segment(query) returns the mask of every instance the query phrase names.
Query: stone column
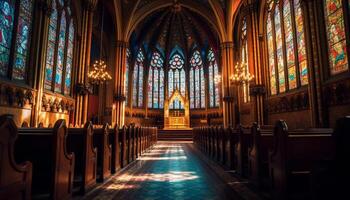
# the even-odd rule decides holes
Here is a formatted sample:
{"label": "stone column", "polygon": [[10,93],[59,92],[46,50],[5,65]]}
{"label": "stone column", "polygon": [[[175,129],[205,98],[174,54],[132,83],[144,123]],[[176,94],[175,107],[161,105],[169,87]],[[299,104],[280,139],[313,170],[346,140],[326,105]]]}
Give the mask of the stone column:
{"label": "stone column", "polygon": [[247,5],[248,14],[247,18],[249,18],[248,25],[248,51],[250,70],[254,74],[255,78],[254,77],[253,84],[250,88],[250,95],[252,95],[252,101],[253,107],[252,107],[254,115],[254,121],[261,125],[264,124],[264,98],[266,91],[264,84],[264,76],[263,63],[261,59],[261,48],[263,44],[263,36],[259,34],[259,8],[258,1],[253,0],[250,4]]}
{"label": "stone column", "polygon": [[319,29],[321,28],[320,23],[324,20],[319,18],[320,16],[317,11],[320,6],[318,0],[305,0],[300,2],[304,13],[304,21],[305,31],[306,47],[308,58],[308,74],[309,82],[308,89],[310,105],[312,121],[312,127],[320,127],[327,126],[328,120],[327,111],[327,107],[324,103],[322,93],[322,79],[321,68],[325,69],[326,65],[328,66],[328,64],[323,62],[320,58],[322,58],[322,50],[319,44],[321,44],[322,40],[320,40],[321,33],[324,33]]}
{"label": "stone column", "polygon": [[48,39],[48,29],[50,21],[50,17],[52,10],[47,0],[41,0],[37,2],[35,10],[33,18],[35,19],[35,23],[33,27],[33,41],[32,46],[35,47],[33,51],[33,58],[35,58],[33,62],[33,66],[38,66],[35,71],[32,82],[34,87],[37,91],[34,101],[34,107],[32,111],[31,126],[37,127],[42,106],[42,100],[44,88],[45,71],[46,61],[46,50]]}
{"label": "stone column", "polygon": [[[116,62],[115,61],[114,90],[114,105],[113,107],[116,111],[112,113],[116,115],[112,118],[116,120],[111,122],[113,125],[118,124],[120,127],[124,125],[125,117],[125,80],[126,64],[127,60],[126,59],[126,55],[128,44],[127,42],[121,41],[117,41],[116,44],[116,52],[115,56]],[[129,81],[129,85],[133,83]]]}
{"label": "stone column", "polygon": [[231,86],[230,81],[230,77],[233,73],[234,72],[233,65],[234,61],[234,57],[233,42],[225,42],[221,44],[221,57],[222,79],[222,88],[223,106],[223,110],[224,126],[227,127],[231,125],[231,126],[235,126],[236,124],[236,119],[237,121],[235,114],[236,111],[234,99],[234,88]]}
{"label": "stone column", "polygon": [[78,69],[76,75],[75,100],[76,98],[75,113],[75,125],[79,126],[83,125],[87,122],[88,102],[88,94],[87,90],[88,78],[88,73],[90,65],[90,57],[92,34],[93,16],[98,0],[83,0],[83,6],[81,28],[81,33],[82,35],[78,38],[78,42],[77,46],[78,52],[77,62]]}

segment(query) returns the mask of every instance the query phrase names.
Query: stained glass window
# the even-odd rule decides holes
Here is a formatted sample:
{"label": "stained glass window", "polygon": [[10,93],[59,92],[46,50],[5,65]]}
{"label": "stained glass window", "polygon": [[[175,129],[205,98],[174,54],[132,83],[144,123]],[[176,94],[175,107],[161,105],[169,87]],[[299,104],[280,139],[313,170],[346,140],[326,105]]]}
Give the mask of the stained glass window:
{"label": "stained glass window", "polygon": [[53,10],[51,14],[49,28],[48,39],[48,43],[46,57],[46,61],[45,80],[45,89],[50,90],[52,89],[53,69],[54,62],[55,46],[56,41],[57,25],[58,15],[55,1],[52,1],[52,4]]}
{"label": "stained glass window", "polygon": [[303,18],[303,13],[300,4],[300,0],[285,0],[281,1],[269,1],[269,9],[267,19],[266,31],[270,82],[270,94],[274,95],[278,93],[282,93],[308,84],[308,67],[306,51],[305,36]]}
{"label": "stained glass window", "polygon": [[[245,17],[242,22],[241,37],[241,54],[240,59],[241,57],[241,63],[246,63],[244,64],[245,68],[245,73],[248,73],[249,71],[248,55],[248,51],[247,32],[247,22]],[[249,82],[244,82],[242,85],[242,92],[243,102],[246,103],[250,101],[249,88]]]}
{"label": "stained glass window", "polygon": [[61,0],[57,1],[52,1],[52,6],[53,10],[50,17],[49,29],[48,38],[48,43],[46,53],[45,81],[44,85],[45,89],[66,95],[70,95],[73,63],[74,40],[75,32],[74,23],[71,14],[70,8]]}
{"label": "stained glass window", "polygon": [[294,2],[294,6],[296,30],[297,45],[298,53],[299,68],[300,78],[301,85],[307,85],[308,83],[308,75],[306,51],[305,38],[304,27],[303,16],[301,7],[300,2],[300,0],[295,0]]}
{"label": "stained glass window", "polygon": [[126,105],[128,105],[129,87],[128,88],[129,83],[129,64],[130,54],[131,54],[129,49],[127,49],[126,54],[126,62],[125,77],[125,89]]}
{"label": "stained glass window", "polygon": [[346,43],[346,39],[343,8],[342,3],[344,1],[338,0],[324,0],[325,6],[325,15],[326,27],[328,42],[329,61],[330,69],[330,74],[335,75],[343,72],[348,70],[348,59]]}
{"label": "stained glass window", "polygon": [[32,16],[33,4],[31,0],[27,0],[23,1],[20,1],[20,11],[18,21],[17,31],[16,42],[16,48],[14,65],[12,75],[13,79],[20,80],[25,80],[26,76],[26,62],[28,57],[30,41],[31,26]]}
{"label": "stained glass window", "polygon": [[205,108],[205,85],[204,74],[202,58],[198,50],[194,51],[194,52],[190,61],[191,68],[190,79],[190,108]]}
{"label": "stained glass window", "polygon": [[65,83],[64,88],[65,86],[65,95],[70,95],[71,83],[71,77],[73,61],[73,52],[74,34],[75,32],[74,27],[73,20],[70,20],[69,31],[68,39],[67,56],[66,64],[65,77]]}
{"label": "stained glass window", "polygon": [[0,17],[1,17],[0,24],[0,72],[1,76],[7,76],[9,61],[9,59],[11,44],[14,19],[15,2],[12,0],[6,0],[4,1],[0,1],[0,12],[1,10]]}
{"label": "stained glass window", "polygon": [[284,58],[283,55],[283,44],[281,22],[280,10],[277,8],[275,11],[274,16],[275,22],[276,48],[277,63],[278,77],[279,92],[281,93],[286,91],[285,76]]}
{"label": "stained glass window", "polygon": [[164,78],[163,62],[164,62],[161,56],[158,52],[154,52],[156,53],[153,53],[150,65],[148,83],[148,107],[156,109],[163,108],[163,103],[164,99],[162,101],[161,98],[164,98],[164,95],[160,95],[165,92],[164,91],[164,81],[163,76]]}
{"label": "stained glass window", "polygon": [[143,106],[143,86],[144,66],[144,60],[145,58],[143,53],[141,49],[138,52],[135,63],[134,67],[133,76],[133,107],[137,107],[142,108]]}
{"label": "stained glass window", "polygon": [[[173,94],[176,89],[180,91],[181,95],[185,96],[186,86],[186,77],[184,67],[184,60],[180,55],[179,53],[175,53],[171,58],[169,62],[170,68],[168,74],[169,75],[168,80],[168,87],[169,97]],[[183,108],[185,106],[180,103],[182,102],[174,101],[173,105],[170,106],[170,108],[177,109]]]}
{"label": "stained glass window", "polygon": [[284,26],[286,51],[287,65],[288,73],[288,77],[289,89],[295,89],[297,86],[296,72],[294,48],[294,39],[292,23],[291,8],[291,6],[289,0],[284,0],[283,11],[283,18]]}
{"label": "stained glass window", "polygon": [[215,81],[215,79],[219,78],[219,70],[218,68],[217,61],[216,61],[213,49],[209,49],[207,57],[208,62],[209,80],[209,107],[213,108],[215,107],[219,107],[220,103],[219,91],[219,87],[220,81]]}
{"label": "stained glass window", "polygon": [[[21,0],[2,0],[0,3],[0,76],[6,77],[12,79],[22,81],[26,81],[27,66],[27,62],[29,51],[30,39],[32,22],[33,6],[33,1],[31,0],[19,1]],[[10,54],[11,56],[13,50],[14,58],[10,58]],[[16,27],[14,27],[15,21],[17,21]],[[13,71],[10,75],[9,71]],[[15,5],[19,5],[17,10],[17,6]],[[13,37],[15,39],[13,42]]]}
{"label": "stained glass window", "polygon": [[61,17],[60,29],[59,33],[59,37],[58,50],[56,67],[55,80],[55,92],[61,92],[62,88],[62,74],[63,70],[65,49],[66,35],[66,16],[65,11],[63,11]]}

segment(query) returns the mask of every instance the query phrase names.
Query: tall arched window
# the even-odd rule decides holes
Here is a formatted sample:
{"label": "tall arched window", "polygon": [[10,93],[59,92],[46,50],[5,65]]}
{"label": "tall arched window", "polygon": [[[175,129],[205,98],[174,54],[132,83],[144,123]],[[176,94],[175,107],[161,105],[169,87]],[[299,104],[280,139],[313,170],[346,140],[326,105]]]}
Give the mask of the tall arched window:
{"label": "tall arched window", "polygon": [[141,49],[140,49],[137,55],[134,67],[133,76],[133,107],[137,107],[142,108],[143,106],[143,86],[144,66],[144,60],[145,58],[143,53]]}
{"label": "tall arched window", "polygon": [[48,43],[46,55],[45,85],[45,89],[48,90],[67,95],[70,95],[71,87],[71,75],[72,71],[73,59],[74,38],[75,32],[74,25],[70,8],[66,2],[62,0],[57,1],[53,0],[52,5],[53,11],[51,15],[50,20],[48,38]]}
{"label": "tall arched window", "polygon": [[[27,78],[27,65],[29,52],[30,40],[32,24],[33,4],[33,0],[28,0],[24,1],[18,0],[2,0],[0,3],[0,76],[13,80],[21,81],[25,81]],[[16,5],[19,5],[18,10],[17,9]],[[15,37],[15,40],[11,39]]]}
{"label": "tall arched window", "polygon": [[342,3],[346,1],[336,0],[338,1],[332,0],[324,0],[324,11],[328,44],[329,60],[330,74],[335,75],[343,72],[349,70],[348,61],[346,38],[345,25],[344,16],[344,12],[343,12],[346,8],[346,4],[344,5]]}
{"label": "tall arched window", "polygon": [[125,76],[125,80],[124,78],[125,82],[124,86],[125,88],[124,87],[125,92],[125,97],[126,99],[125,104],[127,107],[128,103],[129,89],[128,85],[129,87],[129,63],[130,55],[130,51],[128,48],[126,51],[126,61],[125,65],[126,63]]}
{"label": "tall arched window", "polygon": [[190,73],[190,107],[199,109],[200,108],[205,108],[205,85],[204,74],[203,63],[201,57],[201,56],[198,50],[194,51],[194,52],[190,61],[191,66]]}
{"label": "tall arched window", "polygon": [[[244,69],[246,74],[247,73],[249,72],[248,52],[247,31],[247,22],[245,17],[242,21],[241,34],[241,53],[240,57],[241,63],[244,63],[245,69]],[[243,102],[246,103],[250,101],[249,88],[249,82],[243,82],[242,89]]]}
{"label": "tall arched window", "polygon": [[161,56],[158,52],[154,52],[156,53],[153,53],[151,61],[149,70],[148,87],[148,107],[151,108],[157,109],[165,107],[164,106],[164,77],[163,62],[164,62]]}
{"label": "tall arched window", "polygon": [[[184,67],[184,59],[179,55],[181,54],[175,53],[171,58],[170,63],[169,61],[170,66],[168,74],[168,86],[169,98],[173,93],[177,88],[180,91],[181,95],[185,96],[186,86],[186,77]],[[184,106],[180,102],[176,100],[170,108],[177,109],[183,108]]]}
{"label": "tall arched window", "polygon": [[209,107],[213,108],[215,107],[219,107],[220,103],[219,88],[219,81],[214,80],[217,79],[219,76],[219,71],[216,59],[215,58],[214,51],[211,49],[210,49],[207,56],[208,61],[209,81]]}
{"label": "tall arched window", "polygon": [[277,1],[271,0],[269,3],[269,9],[267,17],[266,32],[270,81],[270,94],[272,95],[285,92],[302,86],[308,84],[307,72],[307,65],[305,39],[304,32],[303,15],[299,0],[285,0]]}

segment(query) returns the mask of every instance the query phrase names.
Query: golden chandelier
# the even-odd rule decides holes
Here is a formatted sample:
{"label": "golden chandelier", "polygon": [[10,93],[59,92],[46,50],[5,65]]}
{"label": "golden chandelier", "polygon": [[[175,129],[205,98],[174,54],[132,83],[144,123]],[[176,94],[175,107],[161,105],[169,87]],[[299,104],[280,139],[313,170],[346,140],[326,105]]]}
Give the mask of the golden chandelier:
{"label": "golden chandelier", "polygon": [[111,75],[107,72],[107,66],[103,60],[96,60],[92,67],[91,71],[89,72],[88,77],[91,79],[92,83],[96,84],[100,84],[104,82],[112,79]]}
{"label": "golden chandelier", "polygon": [[248,83],[252,80],[254,79],[254,75],[250,74],[249,71],[248,67],[248,63],[244,62],[240,62],[242,63],[237,63],[235,67],[235,73],[230,77],[230,81],[234,84],[239,85],[246,83]]}

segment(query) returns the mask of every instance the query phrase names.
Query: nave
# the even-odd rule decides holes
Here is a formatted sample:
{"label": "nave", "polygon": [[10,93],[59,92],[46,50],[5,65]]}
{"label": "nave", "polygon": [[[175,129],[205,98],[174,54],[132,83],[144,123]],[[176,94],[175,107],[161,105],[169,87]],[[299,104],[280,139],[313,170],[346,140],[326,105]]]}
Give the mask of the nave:
{"label": "nave", "polygon": [[202,158],[199,152],[195,150],[192,142],[158,142],[154,147],[144,154],[127,169],[119,174],[113,177],[102,186],[81,199],[101,199],[105,200],[120,199],[152,199],[156,200],[177,199],[216,199],[220,200],[229,199],[242,199],[220,176],[208,166],[208,161]]}

